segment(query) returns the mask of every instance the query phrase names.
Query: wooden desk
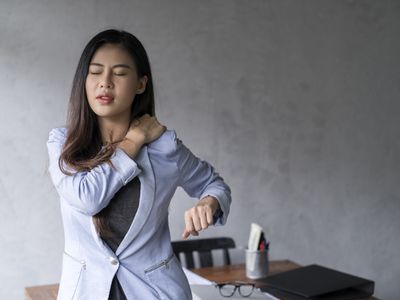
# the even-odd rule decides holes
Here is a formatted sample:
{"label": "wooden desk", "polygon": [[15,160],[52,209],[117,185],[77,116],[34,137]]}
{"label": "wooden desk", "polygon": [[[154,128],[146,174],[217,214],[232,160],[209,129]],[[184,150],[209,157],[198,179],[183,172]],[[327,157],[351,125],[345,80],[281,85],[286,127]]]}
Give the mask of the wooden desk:
{"label": "wooden desk", "polygon": [[[245,264],[240,264],[238,265],[231,265],[216,267],[212,267],[196,269],[190,269],[195,273],[209,280],[214,282],[221,283],[229,281],[242,281],[254,283],[256,287],[260,287],[263,285],[261,282],[247,278],[245,274]],[[295,269],[301,266],[289,260],[280,260],[278,261],[271,261],[269,267],[269,274],[274,274]],[[378,300],[378,298],[372,297],[364,298],[358,300]]]}
{"label": "wooden desk", "polygon": [[59,284],[53,284],[51,285],[45,285],[29,287],[25,288],[25,300],[56,300],[58,292],[59,286]]}
{"label": "wooden desk", "polygon": [[[231,265],[216,267],[211,267],[195,269],[191,269],[191,271],[211,281],[215,282],[220,283],[228,281],[241,281],[254,283],[257,287],[261,287],[262,283],[258,282],[257,280],[253,280],[246,277],[245,272],[245,264],[238,264],[236,265]],[[269,274],[274,274],[298,268],[300,265],[288,260],[281,260],[277,261],[271,261],[269,267]]]}
{"label": "wooden desk", "polygon": [[[239,265],[232,265],[216,267],[212,267],[196,269],[192,269],[193,272],[205,278],[218,283],[237,280],[255,283],[259,288],[260,283],[255,280],[248,279],[245,275],[245,267],[244,263]],[[51,284],[53,285],[48,285],[29,287],[25,288],[25,300],[56,300],[59,284]],[[288,260],[280,260],[278,261],[271,261],[269,267],[269,273],[273,274],[294,269],[301,266]],[[363,300],[376,300],[378,298],[370,297],[368,298],[363,298]]]}

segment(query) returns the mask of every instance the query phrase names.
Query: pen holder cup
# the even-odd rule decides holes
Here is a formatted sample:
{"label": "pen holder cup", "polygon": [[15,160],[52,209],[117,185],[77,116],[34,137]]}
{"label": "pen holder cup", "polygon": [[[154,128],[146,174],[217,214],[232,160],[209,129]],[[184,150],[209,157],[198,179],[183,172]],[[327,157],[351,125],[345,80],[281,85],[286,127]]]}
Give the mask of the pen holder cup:
{"label": "pen holder cup", "polygon": [[246,261],[245,259],[246,267],[246,277],[250,278],[251,279],[258,279],[266,277],[268,274],[269,265],[268,254],[268,250],[256,251],[251,251],[246,249]]}

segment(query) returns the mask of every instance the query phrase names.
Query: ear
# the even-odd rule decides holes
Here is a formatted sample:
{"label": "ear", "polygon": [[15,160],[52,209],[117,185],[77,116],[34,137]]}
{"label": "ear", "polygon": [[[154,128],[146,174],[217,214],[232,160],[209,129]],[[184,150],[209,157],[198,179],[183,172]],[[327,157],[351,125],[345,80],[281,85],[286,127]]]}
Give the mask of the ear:
{"label": "ear", "polygon": [[142,94],[146,89],[147,81],[148,81],[148,77],[145,75],[139,79],[139,81],[138,88],[136,93],[138,94]]}

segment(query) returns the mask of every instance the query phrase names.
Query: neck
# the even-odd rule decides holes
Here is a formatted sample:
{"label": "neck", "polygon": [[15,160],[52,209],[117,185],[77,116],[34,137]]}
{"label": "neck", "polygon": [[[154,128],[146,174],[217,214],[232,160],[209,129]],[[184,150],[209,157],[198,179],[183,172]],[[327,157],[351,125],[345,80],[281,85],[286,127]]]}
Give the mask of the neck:
{"label": "neck", "polygon": [[98,117],[98,122],[103,144],[110,143],[118,142],[124,139],[129,128],[130,122],[130,114],[123,115],[125,116],[117,115],[119,116],[114,118],[112,117]]}

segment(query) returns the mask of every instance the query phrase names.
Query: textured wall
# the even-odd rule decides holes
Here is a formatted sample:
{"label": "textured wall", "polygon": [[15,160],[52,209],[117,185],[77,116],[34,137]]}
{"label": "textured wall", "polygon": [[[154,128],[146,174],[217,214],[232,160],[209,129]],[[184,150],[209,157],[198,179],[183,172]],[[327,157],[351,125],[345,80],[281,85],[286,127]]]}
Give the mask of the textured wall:
{"label": "textured wall", "polygon": [[[289,258],[301,264],[319,263],[376,280],[376,294],[385,299],[398,299],[400,277],[399,237],[400,221],[400,175],[400,130],[398,120],[400,105],[400,8],[399,1],[165,1],[1,1],[0,5],[0,76],[1,90],[0,127],[1,155],[0,198],[2,210],[0,221],[0,283],[0,299],[22,299],[24,286],[57,282],[60,274],[63,237],[57,195],[46,172],[47,164],[46,140],[50,128],[63,125],[73,73],[83,47],[92,35],[105,28],[116,27],[136,33],[147,49],[153,66],[159,119],[171,128],[175,128],[182,139],[196,154],[214,164],[232,188],[234,200],[228,226],[210,230],[202,236],[232,235],[240,246],[246,245],[250,223],[254,221],[263,225],[271,242],[271,258]],[[171,205],[171,231],[174,239],[178,239],[183,228],[183,211],[193,202],[179,189]]]}

